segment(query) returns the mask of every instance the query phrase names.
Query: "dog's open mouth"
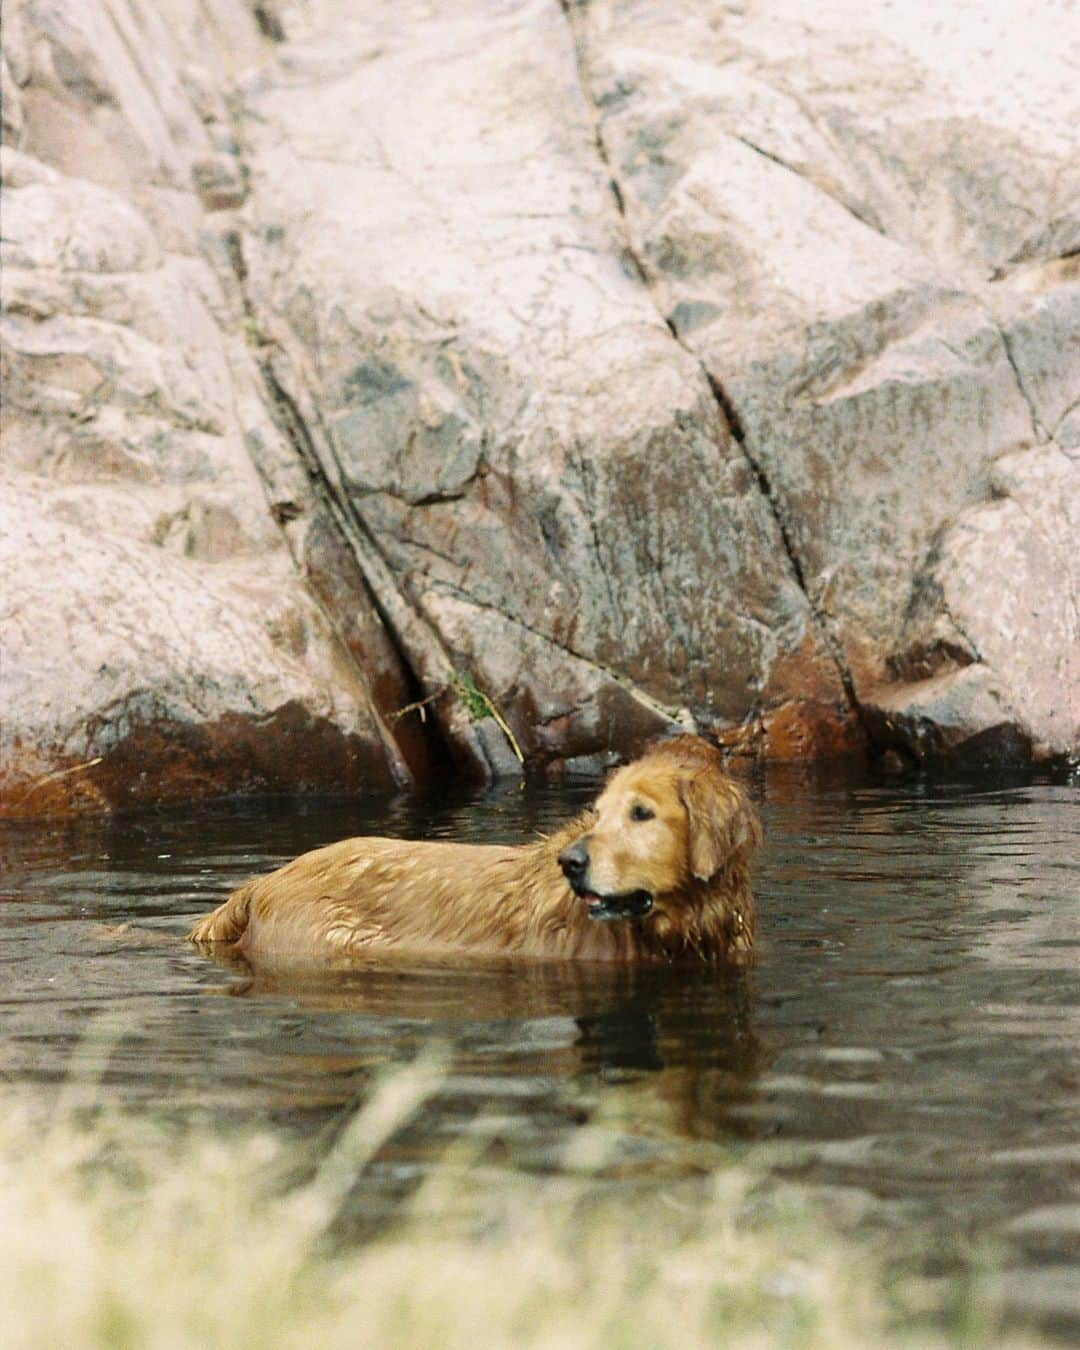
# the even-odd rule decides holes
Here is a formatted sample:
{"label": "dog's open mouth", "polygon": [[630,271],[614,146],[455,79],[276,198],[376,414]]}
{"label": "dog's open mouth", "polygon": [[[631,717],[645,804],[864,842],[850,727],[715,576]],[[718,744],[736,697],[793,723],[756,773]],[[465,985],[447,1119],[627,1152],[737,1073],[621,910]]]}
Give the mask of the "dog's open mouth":
{"label": "dog's open mouth", "polygon": [[587,890],[578,892],[580,898],[585,902],[589,918],[599,921],[609,921],[641,917],[649,913],[653,906],[653,897],[648,891],[639,890],[620,895],[603,895]]}

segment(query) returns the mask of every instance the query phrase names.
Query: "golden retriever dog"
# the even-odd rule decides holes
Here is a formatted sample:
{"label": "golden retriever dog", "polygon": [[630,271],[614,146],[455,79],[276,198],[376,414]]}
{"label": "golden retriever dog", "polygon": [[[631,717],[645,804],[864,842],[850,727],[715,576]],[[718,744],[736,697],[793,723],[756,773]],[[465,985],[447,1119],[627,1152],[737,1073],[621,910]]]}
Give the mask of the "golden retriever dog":
{"label": "golden retriever dog", "polygon": [[195,944],[221,944],[254,963],[291,964],[330,960],[353,961],[395,951],[418,957],[459,953],[631,963],[689,958],[710,962],[746,953],[754,942],[755,908],[750,885],[750,856],[762,840],[758,819],[743,789],[724,773],[721,753],[699,737],[684,735],[653,745],[642,758],[616,771],[593,806],[553,835],[522,846],[490,846],[358,836],[309,852],[269,875],[247,882],[191,930]]}

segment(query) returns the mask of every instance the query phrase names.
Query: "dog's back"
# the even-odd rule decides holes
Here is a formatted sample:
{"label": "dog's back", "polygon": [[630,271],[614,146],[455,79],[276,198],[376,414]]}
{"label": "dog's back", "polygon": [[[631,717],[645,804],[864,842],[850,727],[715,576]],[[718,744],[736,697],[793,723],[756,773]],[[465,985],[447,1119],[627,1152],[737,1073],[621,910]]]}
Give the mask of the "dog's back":
{"label": "dog's back", "polygon": [[368,837],[350,838],[306,854],[274,872],[243,884],[218,909],[195,925],[189,937],[198,944],[224,944],[256,964],[345,961],[394,952],[438,957],[459,953],[624,961],[634,959],[634,936],[628,931],[603,930],[589,923],[556,863],[559,851],[585,827],[581,817],[554,836],[525,846],[495,846]]}
{"label": "dog's back", "polygon": [[251,880],[233,892],[223,905],[196,925],[190,936],[197,943],[228,943],[250,958],[356,956],[375,948],[403,947],[434,952],[471,947],[505,951],[522,938],[523,906],[499,904],[506,884],[519,878],[527,849],[358,836],[306,853],[271,874]]}

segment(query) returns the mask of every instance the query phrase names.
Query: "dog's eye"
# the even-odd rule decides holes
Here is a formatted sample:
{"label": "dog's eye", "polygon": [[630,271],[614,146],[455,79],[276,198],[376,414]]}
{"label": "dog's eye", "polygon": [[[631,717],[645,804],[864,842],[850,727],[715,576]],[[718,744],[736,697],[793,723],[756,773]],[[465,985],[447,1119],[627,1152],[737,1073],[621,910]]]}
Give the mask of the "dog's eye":
{"label": "dog's eye", "polygon": [[640,803],[635,803],[630,810],[630,817],[632,821],[639,822],[646,821],[654,818],[655,812],[650,808]]}

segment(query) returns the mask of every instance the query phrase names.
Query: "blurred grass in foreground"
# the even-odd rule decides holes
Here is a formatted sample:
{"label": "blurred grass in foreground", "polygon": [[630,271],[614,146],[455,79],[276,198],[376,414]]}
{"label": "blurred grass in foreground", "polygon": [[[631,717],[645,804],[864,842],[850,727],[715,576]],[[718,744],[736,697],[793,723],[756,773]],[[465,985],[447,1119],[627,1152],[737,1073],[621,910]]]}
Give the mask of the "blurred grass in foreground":
{"label": "blurred grass in foreground", "polygon": [[[387,1078],[313,1171],[301,1146],[268,1134],[177,1132],[149,1119],[87,1108],[70,1096],[48,1117],[26,1096],[0,1097],[0,1341],[7,1350],[29,1347],[306,1347],[437,1347],[442,1350],[513,1346],[646,1348],[720,1346],[1034,1345],[1006,1335],[975,1311],[985,1306],[975,1285],[958,1304],[947,1334],[917,1314],[929,1306],[917,1280],[887,1279],[866,1249],[829,1234],[803,1206],[755,1200],[746,1174],[736,1166],[719,1169],[695,1203],[599,1181],[603,1134],[582,1127],[559,1183],[510,1173],[497,1182],[461,1149],[451,1154],[389,1232],[363,1246],[336,1241],[333,1227],[358,1173],[438,1085],[439,1067],[429,1061]],[[470,1212],[469,1229],[430,1216]]]}

